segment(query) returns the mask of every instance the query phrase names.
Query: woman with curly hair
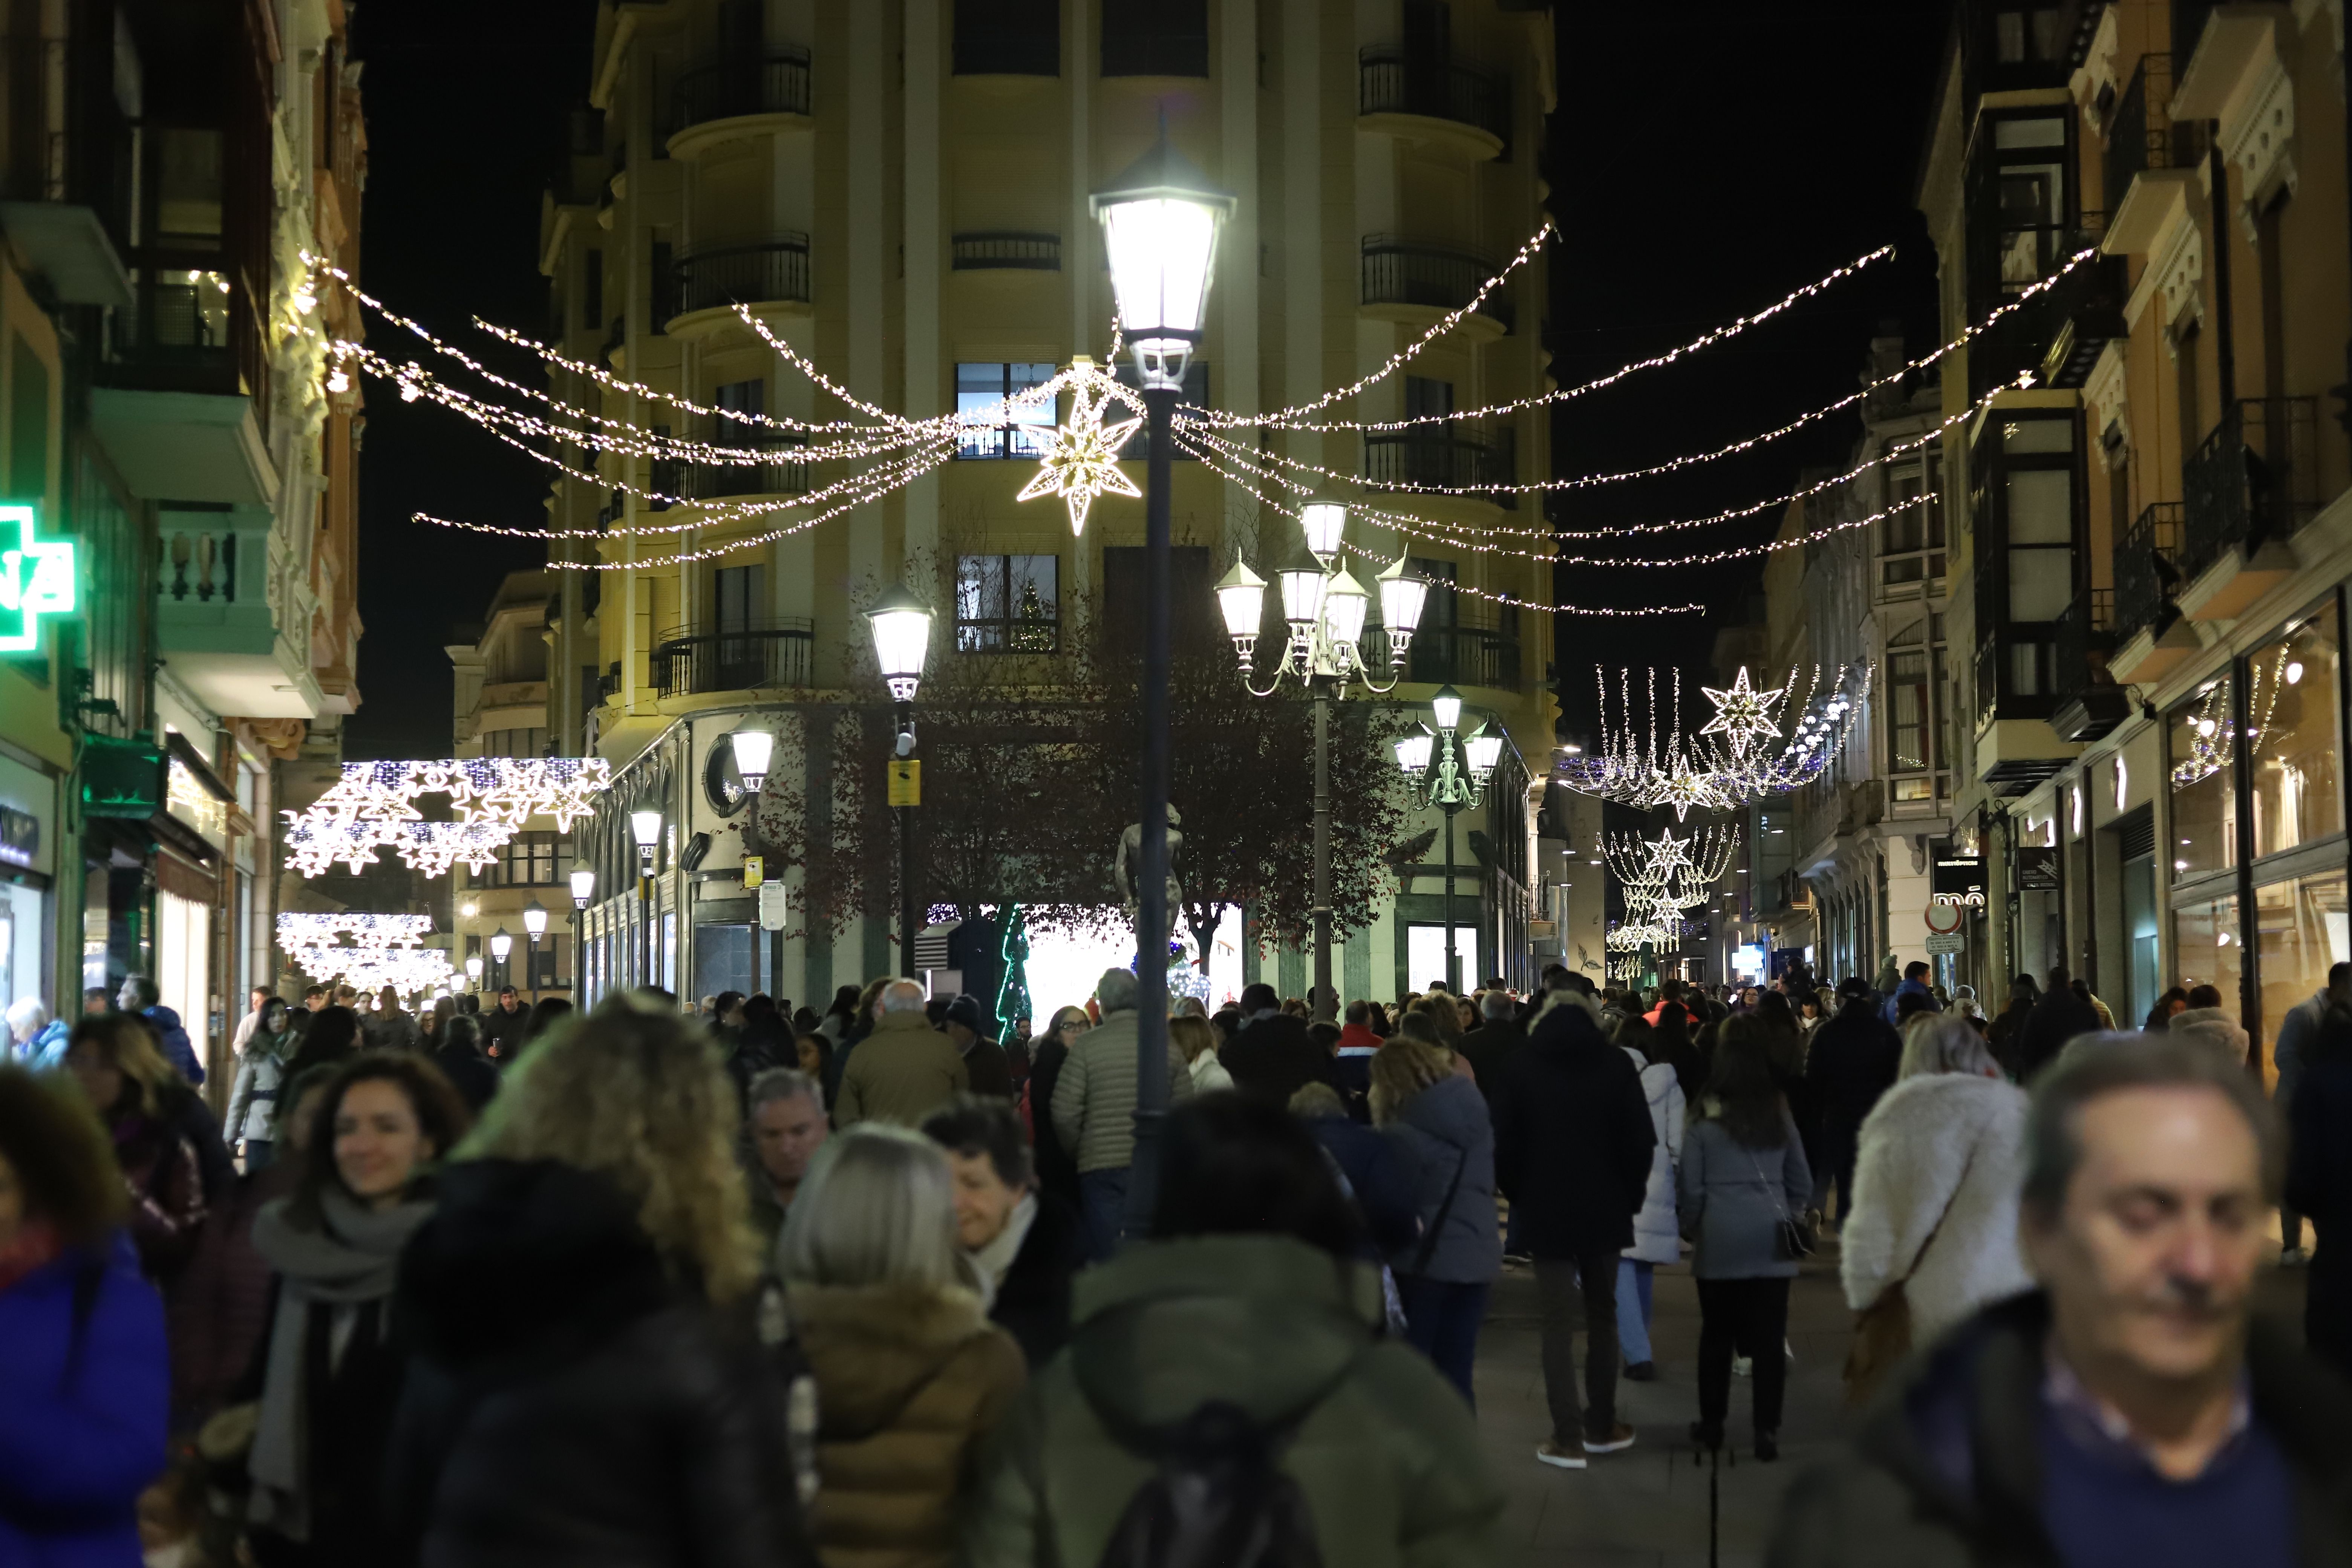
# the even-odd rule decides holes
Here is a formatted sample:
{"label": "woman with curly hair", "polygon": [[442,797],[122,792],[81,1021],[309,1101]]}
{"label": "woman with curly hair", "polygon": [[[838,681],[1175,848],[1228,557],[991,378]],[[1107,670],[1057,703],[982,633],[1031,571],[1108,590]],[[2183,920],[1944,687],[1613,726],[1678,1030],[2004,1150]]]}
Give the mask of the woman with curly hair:
{"label": "woman with curly hair", "polygon": [[407,1247],[397,1298],[416,1349],[394,1439],[388,1488],[405,1562],[511,1565],[689,1562],[724,1568],[814,1563],[797,1509],[786,1415],[791,1395],[781,1360],[754,1330],[759,1258],[736,1152],[738,1094],[705,1033],[673,1013],[644,1011],[626,996],[560,1024],[514,1067],[479,1129],[441,1174],[439,1209]]}

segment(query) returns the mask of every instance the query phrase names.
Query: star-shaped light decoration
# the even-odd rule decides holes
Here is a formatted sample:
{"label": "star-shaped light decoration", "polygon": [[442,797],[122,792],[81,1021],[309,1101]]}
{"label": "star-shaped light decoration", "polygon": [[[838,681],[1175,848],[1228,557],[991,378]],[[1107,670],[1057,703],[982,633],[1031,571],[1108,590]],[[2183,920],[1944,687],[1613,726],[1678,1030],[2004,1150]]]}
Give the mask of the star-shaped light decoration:
{"label": "star-shaped light decoration", "polygon": [[1106,426],[1102,422],[1108,394],[1097,390],[1099,378],[1076,382],[1068,422],[1055,429],[1038,432],[1035,438],[1043,449],[1039,471],[1017,494],[1018,500],[1059,494],[1066,500],[1075,536],[1082,533],[1090,503],[1099,493],[1113,492],[1140,499],[1141,491],[1118,467],[1118,453],[1142,424],[1140,417]]}
{"label": "star-shaped light decoration", "polygon": [[1757,690],[1750,686],[1748,668],[1741,667],[1729,689],[1700,688],[1717,709],[1713,718],[1698,733],[1725,733],[1735,758],[1744,756],[1753,738],[1780,735],[1780,731],[1769,718],[1769,710],[1786,695],[1783,689]]}
{"label": "star-shaped light decoration", "polygon": [[1678,766],[1673,773],[1659,773],[1652,786],[1656,804],[1670,805],[1675,809],[1678,821],[1684,820],[1692,806],[1712,805],[1717,793],[1707,775],[1692,771],[1685,766]]}

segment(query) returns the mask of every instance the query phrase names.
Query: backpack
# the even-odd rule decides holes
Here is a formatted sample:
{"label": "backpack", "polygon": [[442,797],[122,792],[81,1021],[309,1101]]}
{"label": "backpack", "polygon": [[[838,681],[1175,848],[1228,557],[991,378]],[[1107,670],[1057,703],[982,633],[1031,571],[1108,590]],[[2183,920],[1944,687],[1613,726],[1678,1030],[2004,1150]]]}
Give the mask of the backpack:
{"label": "backpack", "polygon": [[1296,1480],[1276,1468],[1278,1453],[1296,1425],[1297,1416],[1276,1426],[1261,1426],[1232,1403],[1212,1400],[1172,1426],[1120,1436],[1123,1445],[1156,1461],[1158,1472],[1135,1492],[1106,1546],[1098,1568],[1321,1568],[1322,1561],[1306,1500]]}

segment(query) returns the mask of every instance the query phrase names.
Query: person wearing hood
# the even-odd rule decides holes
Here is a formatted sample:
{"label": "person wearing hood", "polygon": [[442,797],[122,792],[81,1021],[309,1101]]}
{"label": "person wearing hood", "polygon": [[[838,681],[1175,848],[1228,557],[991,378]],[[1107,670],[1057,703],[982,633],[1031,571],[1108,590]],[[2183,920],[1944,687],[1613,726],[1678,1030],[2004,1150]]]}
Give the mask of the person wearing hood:
{"label": "person wearing hood", "polygon": [[950,1170],[959,1242],[992,1288],[989,1319],[1015,1338],[1031,1369],[1042,1366],[1068,1338],[1070,1279],[1086,1259],[1076,1215],[1066,1204],[1036,1189],[1028,1142],[1013,1107],[998,1097],[975,1095],[961,1097],[928,1118],[922,1130],[944,1152]]}
{"label": "person wearing hood", "polygon": [[1495,1221],[1495,1137],[1486,1103],[1475,1084],[1454,1074],[1448,1053],[1401,1034],[1383,1044],[1372,1060],[1370,1107],[1373,1125],[1388,1136],[1413,1176],[1422,1235],[1389,1257],[1405,1311],[1407,1342],[1424,1352],[1475,1408],[1473,1377],[1476,1343],[1491,1287],[1503,1260]]}
{"label": "person wearing hood", "polygon": [[48,1070],[61,1066],[70,1026],[63,1019],[51,1019],[45,1005],[37,997],[22,997],[8,1006],[5,1016],[11,1047],[17,1061],[32,1071]]}
{"label": "person wearing hood", "polygon": [[1310,1081],[1334,1082],[1333,1060],[1328,1051],[1318,1046],[1308,1035],[1307,1020],[1284,1012],[1277,988],[1261,982],[1244,987],[1238,1001],[1245,1024],[1219,1057],[1235,1089],[1283,1108],[1298,1088]]}
{"label": "person wearing hood", "polygon": [[1633,1241],[1618,1258],[1615,1292],[1620,1347],[1628,1381],[1654,1382],[1656,1374],[1650,1338],[1654,1268],[1681,1261],[1675,1189],[1676,1168],[1689,1110],[1677,1076],[1670,1063],[1650,1062],[1635,1046],[1620,1045],[1638,1073],[1656,1140],[1641,1208],[1634,1217]]}
{"label": "person wearing hood", "polygon": [[884,985],[877,999],[873,1034],[856,1045],[842,1072],[833,1109],[835,1123],[845,1128],[865,1120],[884,1120],[913,1128],[929,1113],[971,1086],[968,1066],[952,1044],[929,1024],[922,984],[911,980],[895,979]]}
{"label": "person wearing hood", "polygon": [[2187,991],[2187,1008],[2171,1016],[2168,1025],[2169,1031],[2203,1041],[2228,1059],[2243,1068],[2250,1051],[2250,1035],[2225,1009],[2221,991],[2210,984],[2201,984]]}
{"label": "person wearing hood", "polygon": [[1900,983],[1885,995],[1881,1015],[1890,1026],[1900,1026],[1904,1011],[1903,999],[1906,996],[1920,998],[1920,1003],[1907,1010],[1938,1012],[1945,1009],[1927,981],[1932,968],[1923,961],[1914,961],[1904,968]]}
{"label": "person wearing hood", "polygon": [[285,1079],[285,1068],[299,1043],[291,1029],[290,1012],[284,1000],[271,995],[256,1014],[257,1023],[237,1051],[238,1061],[225,1125],[225,1136],[233,1147],[241,1143],[247,1173],[256,1173],[268,1167],[273,1158],[280,1091]]}
{"label": "person wearing hood", "polygon": [[1869,988],[1852,975],[1839,984],[1840,1011],[1816,1032],[1807,1055],[1804,1084],[1807,1100],[1818,1120],[1818,1166],[1812,1169],[1813,1187],[1810,1207],[1827,1213],[1831,1185],[1836,1186],[1838,1224],[1852,1211],[1853,1173],[1859,1131],[1873,1107],[1898,1077],[1902,1049],[1901,1039],[1883,1017]]}
{"label": "person wearing hood", "polygon": [[163,1058],[192,1086],[201,1087],[205,1080],[205,1071],[177,1011],[160,1003],[160,989],[151,977],[133,973],[125,977],[116,1001],[120,1011],[143,1017],[155,1030]]}
{"label": "person wearing hood", "polygon": [[194,1249],[207,1201],[198,1142],[180,1125],[194,1092],[158,1054],[152,1031],[135,1016],[118,1013],[86,1017],[72,1030],[64,1065],[110,1133],[122,1185],[131,1203],[127,1226],[146,1278],[166,1294]]}
{"label": "person wearing hood", "polygon": [[968,1074],[969,1092],[1012,1100],[1014,1091],[1010,1060],[1003,1045],[990,1036],[992,1025],[978,998],[961,993],[948,1002],[941,1030],[963,1060]]}
{"label": "person wearing hood", "polygon": [[712,1568],[815,1568],[801,1512],[786,1414],[791,1403],[781,1320],[761,1329],[758,1286],[765,1249],[750,1230],[733,1149],[738,1097],[704,1030],[685,1018],[614,1005],[539,1042],[481,1128],[441,1174],[437,1205],[403,1254],[394,1307],[415,1346],[388,1458],[386,1522],[402,1535],[401,1560],[452,1568],[567,1568],[571,1565],[690,1563]]}
{"label": "person wearing hood", "polygon": [[1270,1458],[1276,1495],[1293,1525],[1312,1539],[1273,1559],[1374,1568],[1467,1568],[1501,1561],[1504,1492],[1491,1470],[1471,1412],[1426,1360],[1381,1331],[1385,1316],[1378,1271],[1356,1260],[1360,1231],[1321,1150],[1292,1116],[1247,1096],[1218,1094],[1175,1110],[1165,1125],[1163,1180],[1150,1237],[1074,1281],[1072,1344],[1031,1379],[986,1456],[979,1500],[962,1541],[971,1568],[1015,1568],[1106,1562],[1163,1473],[1149,1445],[1243,1422],[1255,1432],[1282,1435]]}
{"label": "person wearing hood", "polygon": [[826,1568],[946,1568],[957,1560],[957,1525],[966,1508],[982,1441],[996,1426],[1025,1378],[1023,1352],[1012,1336],[989,1321],[960,1247],[950,1167],[940,1149],[913,1129],[862,1123],[832,1139],[820,1150],[787,1220],[778,1257],[792,1321],[816,1383],[822,1493],[815,1521],[816,1545]]}

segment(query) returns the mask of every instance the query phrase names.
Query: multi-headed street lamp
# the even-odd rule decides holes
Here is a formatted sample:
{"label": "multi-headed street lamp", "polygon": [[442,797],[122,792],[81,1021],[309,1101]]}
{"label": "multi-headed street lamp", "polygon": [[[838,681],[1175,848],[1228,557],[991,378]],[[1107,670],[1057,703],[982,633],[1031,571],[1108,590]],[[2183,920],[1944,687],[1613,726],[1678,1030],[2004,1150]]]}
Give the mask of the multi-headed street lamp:
{"label": "multi-headed street lamp", "polygon": [[1314,1007],[1317,1018],[1334,1018],[1336,997],[1331,980],[1329,719],[1331,702],[1357,680],[1370,693],[1387,693],[1396,687],[1428,593],[1426,581],[1410,573],[1403,556],[1377,577],[1386,637],[1387,684],[1379,683],[1360,647],[1370,598],[1339,558],[1344,546],[1346,507],[1339,500],[1319,497],[1300,510],[1307,547],[1314,560],[1276,572],[1288,637],[1267,686],[1261,689],[1250,680],[1255,644],[1262,623],[1265,582],[1240,558],[1216,588],[1220,610],[1236,650],[1243,684],[1255,697],[1271,696],[1287,676],[1307,689],[1314,704],[1313,890]]}
{"label": "multi-headed street lamp", "polygon": [[[1424,725],[1421,733],[1397,741],[1394,749],[1400,764],[1412,780],[1417,805],[1442,809],[1445,818],[1444,921],[1447,986],[1455,995],[1461,994],[1454,918],[1454,817],[1461,809],[1481,805],[1499,757],[1503,739],[1482,721],[1465,737],[1458,733],[1464,700],[1449,684],[1440,689],[1431,701],[1435,731]],[[1425,791],[1420,784],[1424,776],[1429,780]]]}
{"label": "multi-headed street lamp", "polygon": [[[932,610],[903,585],[892,584],[866,611],[874,639],[879,669],[897,706],[898,733],[892,755],[901,762],[911,758],[916,745],[912,706],[925,666],[932,620]],[[898,818],[901,951],[901,972],[911,977],[915,972],[915,944],[919,927],[917,896],[913,879],[912,805],[902,805],[894,808]]]}
{"label": "multi-headed street lamp", "polygon": [[1089,202],[1101,228],[1118,320],[1133,355],[1148,417],[1144,620],[1140,701],[1141,737],[1140,831],[1137,939],[1139,980],[1136,1138],[1127,1204],[1129,1226],[1140,1234],[1153,1213],[1160,1126],[1168,1104],[1166,956],[1169,935],[1167,814],[1170,754],[1171,453],[1173,416],[1191,356],[1202,342],[1218,236],[1236,200],[1170,145],[1164,123],[1153,147]]}

